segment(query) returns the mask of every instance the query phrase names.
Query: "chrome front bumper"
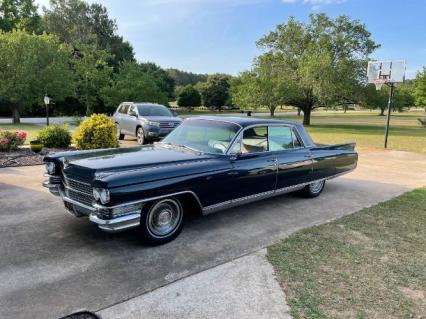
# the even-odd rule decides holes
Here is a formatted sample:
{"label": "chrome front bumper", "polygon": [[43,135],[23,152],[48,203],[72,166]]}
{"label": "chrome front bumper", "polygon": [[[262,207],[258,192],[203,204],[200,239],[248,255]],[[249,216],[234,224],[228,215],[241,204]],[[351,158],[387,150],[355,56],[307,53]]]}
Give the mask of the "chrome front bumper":
{"label": "chrome front bumper", "polygon": [[[99,205],[91,206],[86,205],[67,197],[62,188],[60,183],[52,183],[52,178],[57,178],[45,175],[45,176],[50,178],[42,183],[42,185],[47,188],[51,194],[61,197],[67,210],[77,217],[88,216],[90,221],[98,225],[101,230],[112,233],[121,231],[136,227],[140,225],[141,211],[131,211],[127,214],[110,219],[103,219],[98,217],[100,211],[107,208]],[[119,207],[125,208],[127,204],[123,204]],[[128,205],[133,207],[135,205]]]}

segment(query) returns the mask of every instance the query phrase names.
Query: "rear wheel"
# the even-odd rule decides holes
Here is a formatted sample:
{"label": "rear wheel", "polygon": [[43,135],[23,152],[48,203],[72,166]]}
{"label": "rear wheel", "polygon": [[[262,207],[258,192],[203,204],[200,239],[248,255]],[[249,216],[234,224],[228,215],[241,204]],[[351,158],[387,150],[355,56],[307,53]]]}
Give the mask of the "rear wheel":
{"label": "rear wheel", "polygon": [[137,137],[137,141],[140,145],[144,145],[146,143],[144,135],[144,132],[142,127],[138,127],[136,137]]}
{"label": "rear wheel", "polygon": [[317,181],[310,184],[306,186],[301,190],[299,192],[302,196],[310,198],[316,197],[320,195],[324,188],[325,184],[325,180],[320,180],[322,181]]}
{"label": "rear wheel", "polygon": [[120,124],[116,124],[116,128],[117,132],[116,130],[117,139],[119,140],[123,140],[125,135],[121,133],[121,129],[119,125]]}
{"label": "rear wheel", "polygon": [[183,211],[181,202],[175,198],[166,198],[156,201],[150,205],[146,205],[142,212],[140,227],[140,234],[144,242],[151,245],[158,245],[166,243],[172,240],[178,236],[182,230],[183,226]]}

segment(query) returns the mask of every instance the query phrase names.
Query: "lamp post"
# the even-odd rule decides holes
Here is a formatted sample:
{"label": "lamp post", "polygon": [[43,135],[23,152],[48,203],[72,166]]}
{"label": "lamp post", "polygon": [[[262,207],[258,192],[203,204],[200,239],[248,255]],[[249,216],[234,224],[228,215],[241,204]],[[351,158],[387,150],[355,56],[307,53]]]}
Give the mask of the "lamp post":
{"label": "lamp post", "polygon": [[49,109],[50,99],[47,95],[47,93],[44,97],[44,101],[46,109],[46,123],[48,127],[49,125]]}

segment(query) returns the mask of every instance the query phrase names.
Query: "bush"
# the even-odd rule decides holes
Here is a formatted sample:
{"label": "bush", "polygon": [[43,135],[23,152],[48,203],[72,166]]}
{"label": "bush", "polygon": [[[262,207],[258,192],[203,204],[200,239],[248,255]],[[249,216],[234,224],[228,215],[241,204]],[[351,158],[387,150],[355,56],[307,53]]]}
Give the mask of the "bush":
{"label": "bush", "polygon": [[183,88],[179,91],[177,102],[178,106],[185,107],[196,107],[201,105],[201,96],[199,92],[191,85],[188,85]]}
{"label": "bush", "polygon": [[27,133],[23,131],[17,131],[13,132],[9,131],[1,131],[0,134],[0,151],[8,151],[15,150],[19,147],[17,146],[23,145],[26,139],[27,135]]}
{"label": "bush", "polygon": [[41,130],[37,135],[37,139],[43,142],[44,146],[48,147],[59,148],[68,148],[71,143],[71,135],[68,129],[67,125],[49,125]]}
{"label": "bush", "polygon": [[113,148],[118,146],[118,142],[116,134],[116,127],[113,121],[104,114],[93,114],[90,118],[84,120],[74,133],[73,138],[75,144],[77,149],[88,149],[109,148]]}

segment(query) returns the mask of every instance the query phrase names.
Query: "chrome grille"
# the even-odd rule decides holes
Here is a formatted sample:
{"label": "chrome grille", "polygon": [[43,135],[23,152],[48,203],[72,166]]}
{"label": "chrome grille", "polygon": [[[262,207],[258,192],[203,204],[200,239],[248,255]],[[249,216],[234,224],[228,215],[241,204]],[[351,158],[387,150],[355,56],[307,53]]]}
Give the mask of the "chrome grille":
{"label": "chrome grille", "polygon": [[181,123],[177,122],[160,122],[160,128],[174,128],[176,127]]}
{"label": "chrome grille", "polygon": [[75,178],[76,177],[71,178],[64,174],[63,177],[64,177],[65,191],[67,196],[71,199],[83,204],[87,206],[92,206],[92,202],[94,201],[93,192],[92,186],[87,182],[81,181]]}

